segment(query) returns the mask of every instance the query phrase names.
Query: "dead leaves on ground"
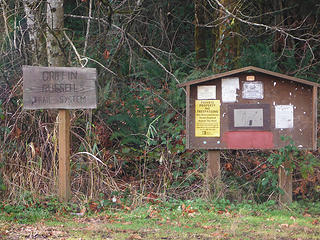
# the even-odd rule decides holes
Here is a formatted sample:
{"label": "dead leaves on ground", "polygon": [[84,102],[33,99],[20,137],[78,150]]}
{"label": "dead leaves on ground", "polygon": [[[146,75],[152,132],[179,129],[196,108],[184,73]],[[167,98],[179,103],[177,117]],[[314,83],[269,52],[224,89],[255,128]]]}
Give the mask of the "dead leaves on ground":
{"label": "dead leaves on ground", "polygon": [[31,225],[29,226],[24,224],[22,225],[8,225],[5,227],[0,226],[1,227],[0,232],[0,239],[50,239],[54,237],[54,238],[59,239],[63,239],[69,236],[70,235],[68,231],[65,231],[59,227],[48,227],[44,225],[46,224],[40,223],[39,223],[35,226]]}
{"label": "dead leaves on ground", "polygon": [[188,204],[187,208],[185,204],[182,204],[181,207],[182,211],[182,215],[184,216],[193,217],[198,214],[198,210],[197,209],[193,209],[190,204],[189,206]]}
{"label": "dead leaves on ground", "polygon": [[127,239],[130,240],[137,240],[144,239],[138,234],[133,234]]}

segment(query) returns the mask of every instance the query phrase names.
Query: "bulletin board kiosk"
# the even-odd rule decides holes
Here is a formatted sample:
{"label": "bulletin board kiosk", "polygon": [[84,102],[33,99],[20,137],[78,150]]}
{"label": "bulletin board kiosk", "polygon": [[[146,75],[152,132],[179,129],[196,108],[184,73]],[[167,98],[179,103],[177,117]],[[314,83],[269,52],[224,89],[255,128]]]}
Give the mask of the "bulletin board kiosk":
{"label": "bulletin board kiosk", "polygon": [[212,167],[212,172],[220,171],[220,163],[216,161],[210,161],[210,159],[217,159],[220,152],[214,150],[231,149],[278,149],[284,147],[287,143],[281,140],[281,136],[290,137],[298,148],[315,150],[317,146],[317,97],[319,84],[305,80],[274,72],[255,67],[247,67],[183,83],[178,86],[186,88],[186,148],[191,149],[209,149],[208,168]]}

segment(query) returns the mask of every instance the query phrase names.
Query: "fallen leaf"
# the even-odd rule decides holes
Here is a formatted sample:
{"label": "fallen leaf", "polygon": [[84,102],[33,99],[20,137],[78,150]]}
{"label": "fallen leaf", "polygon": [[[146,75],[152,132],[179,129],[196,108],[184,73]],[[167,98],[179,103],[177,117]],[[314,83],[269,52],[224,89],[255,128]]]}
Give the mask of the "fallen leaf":
{"label": "fallen leaf", "polygon": [[197,214],[194,212],[190,213],[188,213],[189,218],[190,217],[193,217]]}
{"label": "fallen leaf", "polygon": [[141,236],[137,234],[134,234],[130,236],[129,239],[131,240],[138,239],[142,239],[142,237]]}
{"label": "fallen leaf", "polygon": [[289,224],[281,224],[280,227],[283,228],[288,228],[289,226]]}
{"label": "fallen leaf", "polygon": [[86,210],[86,208],[84,207],[79,211],[81,212],[75,213],[70,213],[73,215],[79,216],[83,216],[85,214]]}
{"label": "fallen leaf", "polygon": [[289,225],[289,228],[298,228],[300,226],[296,223],[298,222],[294,222],[293,224]]}
{"label": "fallen leaf", "polygon": [[319,220],[317,219],[316,219],[311,223],[314,225],[318,225],[319,224]]}
{"label": "fallen leaf", "polygon": [[225,215],[229,217],[233,215],[231,213],[227,211],[225,214]]}
{"label": "fallen leaf", "polygon": [[131,211],[131,208],[127,206],[123,205],[122,208],[128,211]]}
{"label": "fallen leaf", "polygon": [[92,212],[96,212],[98,207],[98,203],[94,202],[90,202],[89,205],[89,207]]}
{"label": "fallen leaf", "polygon": [[103,57],[107,60],[109,58],[110,54],[110,52],[106,49],[103,54]]}
{"label": "fallen leaf", "polygon": [[306,232],[307,233],[311,231],[311,229],[307,227],[305,227],[303,228],[304,232]]}
{"label": "fallen leaf", "polygon": [[184,210],[185,210],[186,206],[185,208],[185,204],[182,204],[181,209]]}
{"label": "fallen leaf", "polygon": [[152,210],[149,214],[148,216],[151,218],[156,218],[158,213],[158,211],[154,210]]}
{"label": "fallen leaf", "polygon": [[150,192],[147,196],[147,202],[156,203],[158,203],[159,202],[158,197],[156,194],[151,192],[151,194]]}
{"label": "fallen leaf", "polygon": [[201,227],[204,229],[211,229],[215,226],[209,226],[205,225]]}
{"label": "fallen leaf", "polygon": [[190,213],[194,213],[198,211],[195,209],[188,209],[186,210],[190,215]]}
{"label": "fallen leaf", "polygon": [[232,164],[230,163],[226,163],[225,167],[227,171],[232,171]]}
{"label": "fallen leaf", "polygon": [[13,137],[18,138],[19,138],[22,132],[22,130],[20,128],[16,127],[15,128],[13,134],[12,132],[13,136]]}
{"label": "fallen leaf", "polygon": [[219,232],[215,232],[211,234],[211,236],[220,238],[221,237],[223,236],[223,233]]}

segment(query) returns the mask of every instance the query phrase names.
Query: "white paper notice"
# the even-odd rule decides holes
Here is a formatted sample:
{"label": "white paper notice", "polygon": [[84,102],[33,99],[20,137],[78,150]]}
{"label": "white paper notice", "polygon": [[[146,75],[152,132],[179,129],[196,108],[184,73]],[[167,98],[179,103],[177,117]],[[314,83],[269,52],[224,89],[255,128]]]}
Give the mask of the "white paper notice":
{"label": "white paper notice", "polygon": [[197,89],[197,99],[200,100],[205,100],[216,99],[216,86],[212,85],[208,85],[206,86],[198,86]]}
{"label": "white paper notice", "polygon": [[293,105],[276,105],[275,108],[275,127],[278,128],[293,128]]}
{"label": "white paper notice", "polygon": [[239,89],[239,78],[237,77],[233,77],[235,78],[223,78],[222,81],[222,87],[221,85],[222,91],[222,102],[236,102],[237,98],[237,89]]}
{"label": "white paper notice", "polygon": [[243,85],[242,98],[245,99],[263,99],[263,86],[262,82],[258,82],[258,81],[256,82],[245,82]]}
{"label": "white paper notice", "polygon": [[263,127],[263,109],[234,109],[234,127]]}

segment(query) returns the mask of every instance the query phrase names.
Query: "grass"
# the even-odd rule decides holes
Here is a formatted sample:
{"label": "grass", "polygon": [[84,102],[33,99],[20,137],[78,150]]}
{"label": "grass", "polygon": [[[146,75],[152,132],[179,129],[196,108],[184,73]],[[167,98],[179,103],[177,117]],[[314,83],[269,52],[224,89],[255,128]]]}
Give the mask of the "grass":
{"label": "grass", "polygon": [[212,202],[198,200],[196,201],[181,201],[150,203],[132,209],[128,207],[116,208],[109,207],[102,211],[94,213],[89,210],[82,216],[75,216],[71,214],[72,208],[68,211],[59,209],[54,213],[41,208],[28,209],[17,206],[4,205],[0,214],[0,239],[22,239],[26,238],[59,239],[165,239],[278,239],[320,239],[320,203],[295,203],[281,210],[273,201],[260,205],[249,203],[232,204],[224,200]]}

